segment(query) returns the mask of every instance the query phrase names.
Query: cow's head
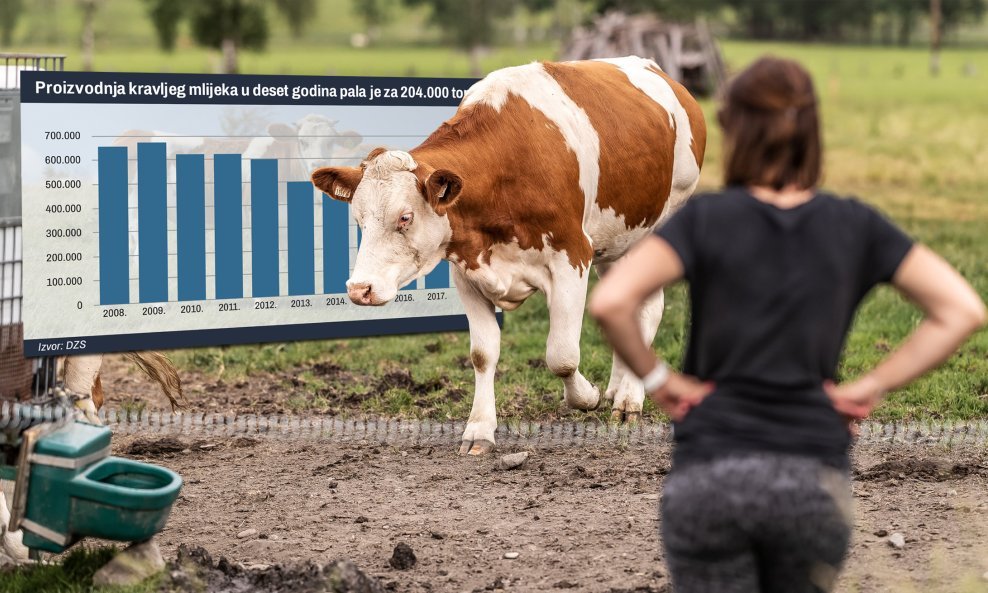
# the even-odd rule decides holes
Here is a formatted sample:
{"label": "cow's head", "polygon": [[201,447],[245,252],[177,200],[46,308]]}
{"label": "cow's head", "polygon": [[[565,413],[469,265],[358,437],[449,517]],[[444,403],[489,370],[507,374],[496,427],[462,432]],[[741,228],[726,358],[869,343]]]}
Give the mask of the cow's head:
{"label": "cow's head", "polygon": [[364,152],[355,152],[363,139],[361,135],[353,131],[341,131],[337,129],[338,121],[316,114],[309,114],[299,120],[294,124],[275,123],[268,126],[267,131],[273,137],[297,143],[298,151],[308,170],[324,166],[356,163]]}
{"label": "cow's head", "polygon": [[415,279],[431,271],[445,256],[445,251],[451,237],[451,228],[445,213],[460,195],[464,185],[461,178],[453,172],[418,164],[409,153],[378,148],[371,152],[359,167],[328,167],[317,169],[312,175],[312,184],[332,198],[349,203],[362,235],[352,276],[347,282],[348,295],[354,303],[362,305],[383,305],[395,297],[399,289]]}

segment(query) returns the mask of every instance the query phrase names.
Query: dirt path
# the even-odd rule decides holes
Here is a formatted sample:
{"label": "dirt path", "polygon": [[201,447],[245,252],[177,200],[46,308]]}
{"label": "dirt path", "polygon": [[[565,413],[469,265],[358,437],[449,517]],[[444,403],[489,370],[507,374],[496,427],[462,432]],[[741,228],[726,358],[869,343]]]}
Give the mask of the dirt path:
{"label": "dirt path", "polygon": [[[114,440],[117,452],[162,464],[181,473],[187,484],[160,541],[167,556],[182,542],[202,545],[215,555],[250,564],[348,558],[394,591],[550,591],[554,590],[664,592],[669,586],[657,537],[657,497],[668,466],[668,447],[660,444],[632,450],[581,448],[534,450],[525,466],[512,471],[495,471],[495,458],[461,458],[449,447],[436,448],[240,439],[149,443],[121,435]],[[883,449],[871,445],[855,455],[857,521],[854,548],[839,591],[860,593],[922,591],[951,593],[988,592],[988,584],[979,576],[988,570],[988,458],[984,451],[937,451],[930,447]],[[387,563],[399,541],[410,545],[419,561],[411,570],[397,571]],[[907,544],[902,551],[889,546],[883,533],[902,532]],[[257,535],[237,538],[246,529],[257,529]],[[505,552],[518,552],[517,560],[504,559]]]}

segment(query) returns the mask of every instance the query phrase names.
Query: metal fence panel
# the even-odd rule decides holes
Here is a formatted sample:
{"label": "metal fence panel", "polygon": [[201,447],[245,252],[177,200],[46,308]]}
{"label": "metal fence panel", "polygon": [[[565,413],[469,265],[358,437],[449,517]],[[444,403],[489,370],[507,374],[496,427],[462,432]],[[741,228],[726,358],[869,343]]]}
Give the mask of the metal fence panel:
{"label": "metal fence panel", "polygon": [[0,89],[0,224],[8,224],[19,222],[21,215],[20,158],[20,109],[19,90]]}
{"label": "metal fence panel", "polygon": [[64,70],[64,56],[25,54],[0,54],[0,399],[22,400],[45,393],[54,382],[56,369],[55,358],[27,359],[23,356],[23,327],[21,316],[22,292],[21,161],[20,114],[20,73],[26,70]]}

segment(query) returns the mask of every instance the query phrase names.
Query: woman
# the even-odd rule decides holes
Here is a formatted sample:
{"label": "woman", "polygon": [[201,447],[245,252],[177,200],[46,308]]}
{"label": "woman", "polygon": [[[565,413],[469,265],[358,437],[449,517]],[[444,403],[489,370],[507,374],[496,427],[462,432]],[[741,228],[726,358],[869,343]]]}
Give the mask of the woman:
{"label": "woman", "polygon": [[[718,117],[725,136],[725,191],[694,198],[609,272],[594,291],[590,309],[618,354],[640,376],[651,399],[674,420],[676,446],[661,505],[663,544],[676,593],[787,592],[831,591],[848,546],[850,534],[849,421],[867,417],[886,392],[903,386],[943,361],[987,319],[984,304],[967,282],[946,262],[924,246],[915,243],[873,209],[854,199],[840,199],[818,190],[822,159],[816,98],[809,74],[795,62],[764,57],[731,81]],[[840,385],[833,383],[842,346],[857,305],[874,285],[888,281],[923,310],[926,316],[908,339],[869,373]],[[640,338],[637,310],[656,290],[681,278],[689,283],[692,312],[690,335],[682,375],[669,370]]]}

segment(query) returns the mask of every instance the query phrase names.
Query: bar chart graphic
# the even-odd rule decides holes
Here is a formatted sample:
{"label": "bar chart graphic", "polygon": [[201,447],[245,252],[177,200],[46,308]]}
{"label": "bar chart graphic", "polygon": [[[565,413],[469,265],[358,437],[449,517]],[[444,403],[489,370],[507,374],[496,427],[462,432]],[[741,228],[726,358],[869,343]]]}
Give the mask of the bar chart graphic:
{"label": "bar chart graphic", "polygon": [[[361,237],[348,205],[322,194],[307,179],[318,166],[355,166],[375,146],[410,150],[455,112],[456,100],[413,99],[402,104],[296,104],[289,100],[257,104],[92,101],[70,104],[28,97],[22,108],[25,351],[30,355],[83,353],[466,329],[466,320],[446,261],[402,289],[394,301],[383,307],[359,307],[348,300],[345,290]],[[450,89],[467,86],[463,80],[451,79]],[[332,77],[318,78],[328,88]]]}

